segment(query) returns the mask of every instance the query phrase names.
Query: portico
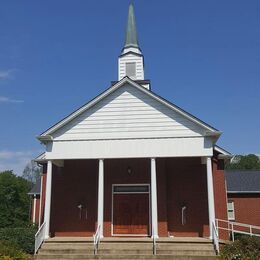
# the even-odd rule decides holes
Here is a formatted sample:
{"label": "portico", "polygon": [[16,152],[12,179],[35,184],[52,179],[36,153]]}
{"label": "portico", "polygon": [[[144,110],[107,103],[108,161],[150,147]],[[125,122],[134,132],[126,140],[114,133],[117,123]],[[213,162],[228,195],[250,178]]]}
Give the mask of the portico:
{"label": "portico", "polygon": [[[44,217],[46,223],[45,238],[51,236],[92,236],[96,229],[100,229],[101,236],[167,236],[171,235],[178,236],[208,236],[210,219],[210,213],[207,207],[207,203],[210,199],[200,202],[201,215],[196,217],[198,203],[193,206],[193,196],[200,198],[211,195],[209,191],[214,188],[209,186],[212,181],[208,181],[208,175],[212,174],[200,158],[143,158],[121,159],[97,159],[65,160],[62,168],[48,160],[46,199]],[[194,178],[192,187],[186,186],[188,194],[185,195],[185,187],[188,177]],[[195,225],[201,221],[201,228]],[[184,189],[182,192],[177,192],[180,188]],[[185,205],[186,211],[181,211]],[[186,223],[182,223],[184,217]],[[129,217],[124,219],[124,215]]]}

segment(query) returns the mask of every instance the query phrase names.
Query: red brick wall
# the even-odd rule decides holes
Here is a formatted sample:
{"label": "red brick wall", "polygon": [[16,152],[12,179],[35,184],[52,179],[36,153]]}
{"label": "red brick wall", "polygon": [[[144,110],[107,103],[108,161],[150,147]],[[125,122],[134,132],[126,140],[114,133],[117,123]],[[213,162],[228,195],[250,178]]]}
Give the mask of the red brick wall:
{"label": "red brick wall", "polygon": [[[214,197],[215,205],[215,215],[217,219],[227,220],[227,197],[225,180],[224,167],[224,162],[223,160],[219,160],[215,155],[212,161],[213,173]],[[219,235],[221,239],[228,240],[229,238],[228,232],[223,230],[219,230]],[[224,222],[221,223],[222,227],[228,227],[226,226],[225,226]]]}
{"label": "red brick wall", "polygon": [[46,189],[46,182],[47,178],[46,180],[47,174],[47,164],[44,164],[43,167],[42,183],[42,187],[41,202],[41,223],[40,223],[41,225],[44,221],[44,211],[45,205]]}
{"label": "red brick wall", "polygon": [[[208,236],[208,215],[207,192],[206,166],[201,164],[201,158],[171,158],[166,160],[167,182],[167,206],[168,228],[170,235],[179,236],[189,236],[187,237],[196,236]],[[182,226],[181,219],[181,209],[184,204],[187,208],[186,213],[186,224]]]}
{"label": "red brick wall", "polygon": [[[52,192],[51,209],[51,217],[50,228],[52,236],[91,236],[95,233],[97,216],[97,198],[98,176],[98,160],[68,160],[64,162],[64,167],[60,168],[53,166]],[[81,217],[80,215],[80,211],[78,207],[81,203],[84,207],[81,212]]]}
{"label": "red brick wall", "polygon": [[254,225],[260,226],[260,194],[228,194],[228,199],[234,201],[235,217],[235,222],[237,222]]}

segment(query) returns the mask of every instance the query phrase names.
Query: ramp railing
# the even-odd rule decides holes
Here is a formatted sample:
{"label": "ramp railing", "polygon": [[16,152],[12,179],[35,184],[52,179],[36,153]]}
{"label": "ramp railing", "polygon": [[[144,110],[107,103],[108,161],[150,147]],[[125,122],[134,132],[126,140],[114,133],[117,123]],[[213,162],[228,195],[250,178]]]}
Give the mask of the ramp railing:
{"label": "ramp railing", "polygon": [[235,240],[235,234],[243,234],[247,235],[260,237],[260,226],[258,226],[242,223],[225,220],[220,219],[216,219],[216,229],[218,230],[218,234],[220,230],[224,230],[228,231],[231,235],[232,242],[233,241]]}

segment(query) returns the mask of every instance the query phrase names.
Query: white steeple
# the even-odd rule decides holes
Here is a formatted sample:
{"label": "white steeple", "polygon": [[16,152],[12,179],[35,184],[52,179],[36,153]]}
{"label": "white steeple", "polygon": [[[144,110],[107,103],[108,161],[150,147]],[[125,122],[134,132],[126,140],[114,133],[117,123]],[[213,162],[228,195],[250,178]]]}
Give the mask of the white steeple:
{"label": "white steeple", "polygon": [[[119,55],[118,64],[118,80],[120,80],[124,77],[127,76],[133,80],[140,81],[144,80],[144,59],[140,48],[139,47],[137,33],[134,13],[134,9],[132,4],[130,4],[128,12],[128,19],[127,23],[125,43],[120,56]],[[145,85],[144,87],[145,87],[149,88],[150,87]]]}

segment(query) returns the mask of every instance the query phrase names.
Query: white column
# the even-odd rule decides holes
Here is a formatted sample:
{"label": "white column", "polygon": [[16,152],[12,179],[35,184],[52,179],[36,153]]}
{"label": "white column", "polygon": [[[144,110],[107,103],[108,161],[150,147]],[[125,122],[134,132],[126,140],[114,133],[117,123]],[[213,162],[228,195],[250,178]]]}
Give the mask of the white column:
{"label": "white column", "polygon": [[34,193],[33,198],[33,221],[31,222],[35,223],[36,217],[36,196]]}
{"label": "white column", "polygon": [[46,188],[45,205],[44,217],[45,227],[45,239],[47,239],[49,238],[50,226],[50,222],[51,204],[51,198],[52,180],[52,162],[50,161],[48,161],[47,166],[47,173]]}
{"label": "white column", "polygon": [[98,220],[97,223],[99,227],[100,225],[100,236],[102,239],[103,235],[103,225],[104,207],[104,161],[105,160],[101,159],[99,161],[99,169],[98,186]]}
{"label": "white column", "polygon": [[156,238],[158,238],[158,221],[157,204],[157,189],[156,170],[156,160],[155,158],[151,158],[151,216],[152,222],[153,236]]}
{"label": "white column", "polygon": [[210,237],[212,240],[213,236],[213,226],[212,224],[215,220],[215,214],[214,197],[213,179],[212,174],[212,166],[211,157],[207,157],[207,181],[208,199],[208,206],[209,224]]}

